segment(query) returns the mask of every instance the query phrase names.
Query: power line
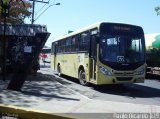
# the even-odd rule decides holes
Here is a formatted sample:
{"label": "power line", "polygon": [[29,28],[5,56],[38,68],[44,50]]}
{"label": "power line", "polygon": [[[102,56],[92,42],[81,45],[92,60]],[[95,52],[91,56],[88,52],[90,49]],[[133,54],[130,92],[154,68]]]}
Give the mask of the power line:
{"label": "power line", "polygon": [[36,14],[40,12],[48,3],[49,5],[50,0],[47,1],[47,2],[43,0],[39,1],[40,0],[29,0],[33,2],[32,7],[33,7],[32,10],[32,22],[31,20],[32,24],[46,11],[49,7],[50,7],[54,5],[60,5],[60,3],[58,3],[54,4],[55,0],[54,0],[52,4],[50,5],[43,11],[37,16],[39,17],[34,18],[35,16],[35,4],[36,2],[45,3],[45,5],[39,9],[37,13]]}
{"label": "power line", "polygon": [[38,15],[34,21],[35,21],[46,11],[52,6],[55,5],[60,5],[60,3],[55,3],[57,4],[52,4],[47,7],[42,13]]}
{"label": "power line", "polygon": [[[35,14],[38,14],[47,4],[47,3],[41,7]],[[50,0],[47,2],[49,3],[50,1]],[[54,1],[55,1],[56,0],[54,0]]]}
{"label": "power line", "polygon": [[33,2],[32,5],[33,9],[32,7],[32,22],[31,20],[32,24],[33,24],[35,20],[34,21],[35,8],[35,2],[37,2],[49,4],[49,1],[47,2],[43,0],[39,1],[40,0],[29,0]]}

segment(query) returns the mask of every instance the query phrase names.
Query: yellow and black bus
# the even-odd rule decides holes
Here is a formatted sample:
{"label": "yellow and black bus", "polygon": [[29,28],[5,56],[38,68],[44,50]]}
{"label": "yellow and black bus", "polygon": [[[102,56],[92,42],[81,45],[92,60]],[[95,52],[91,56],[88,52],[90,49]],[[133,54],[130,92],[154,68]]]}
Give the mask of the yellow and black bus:
{"label": "yellow and black bus", "polygon": [[82,85],[87,85],[88,83],[92,83],[97,85],[108,84],[113,84],[136,83],[143,83],[145,78],[145,47],[144,34],[143,29],[139,26],[121,23],[100,22],[74,32],[68,34],[63,36],[52,43],[51,54],[51,66],[52,70],[57,71],[58,75],[64,74],[78,79]]}

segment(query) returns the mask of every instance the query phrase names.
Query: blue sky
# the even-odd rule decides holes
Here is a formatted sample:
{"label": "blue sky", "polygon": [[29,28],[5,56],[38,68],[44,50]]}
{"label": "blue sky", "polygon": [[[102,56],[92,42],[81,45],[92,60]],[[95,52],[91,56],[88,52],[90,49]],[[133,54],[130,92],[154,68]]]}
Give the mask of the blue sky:
{"label": "blue sky", "polygon": [[[54,5],[48,8],[47,11],[42,14],[35,22],[35,24],[40,24],[47,25],[47,28],[51,35],[48,40],[46,44],[46,45],[50,46],[54,39],[62,35],[67,34],[68,30],[72,30],[74,31],[96,22],[102,21],[106,21],[121,22],[125,23],[138,25],[143,27],[145,34],[152,33],[159,33],[160,31],[160,16],[157,16],[155,11],[154,10],[155,6],[160,6],[160,0],[50,0],[50,4],[46,5],[41,11],[38,10],[46,4],[42,3],[36,3],[35,10],[35,12],[39,11],[36,16],[37,16],[46,8],[53,3],[61,3],[61,5],[59,6]],[[30,21],[26,20],[26,23],[30,23]],[[42,0],[45,1],[49,1],[47,0]]]}

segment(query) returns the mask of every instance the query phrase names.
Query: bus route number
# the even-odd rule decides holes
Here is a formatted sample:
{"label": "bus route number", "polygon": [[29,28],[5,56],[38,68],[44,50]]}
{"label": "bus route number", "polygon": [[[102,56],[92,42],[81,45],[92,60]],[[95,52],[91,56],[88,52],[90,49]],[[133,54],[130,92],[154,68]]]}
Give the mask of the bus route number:
{"label": "bus route number", "polygon": [[117,62],[122,63],[124,62],[124,56],[117,56]]}

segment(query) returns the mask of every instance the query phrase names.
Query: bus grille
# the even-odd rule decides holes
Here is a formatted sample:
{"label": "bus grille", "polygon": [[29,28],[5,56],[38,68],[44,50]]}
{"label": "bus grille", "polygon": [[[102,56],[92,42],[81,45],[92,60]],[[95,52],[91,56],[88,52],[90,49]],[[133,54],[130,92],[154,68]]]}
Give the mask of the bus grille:
{"label": "bus grille", "polygon": [[122,75],[120,76],[125,75],[134,75],[134,72],[114,72],[114,75],[119,76],[117,75]]}
{"label": "bus grille", "polygon": [[133,77],[117,77],[117,81],[131,81]]}

